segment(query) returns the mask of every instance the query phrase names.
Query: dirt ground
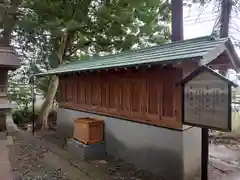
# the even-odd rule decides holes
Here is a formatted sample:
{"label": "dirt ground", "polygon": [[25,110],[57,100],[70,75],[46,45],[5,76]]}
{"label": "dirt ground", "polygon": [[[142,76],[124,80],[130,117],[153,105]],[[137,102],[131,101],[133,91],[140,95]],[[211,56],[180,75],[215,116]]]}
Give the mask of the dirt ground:
{"label": "dirt ground", "polygon": [[[142,180],[161,180],[161,177],[157,177],[147,171],[141,170],[136,170],[133,165],[120,160],[109,157],[105,160],[91,161],[86,161],[79,159],[76,160],[71,154],[66,151],[63,140],[57,137],[54,132],[43,132],[39,133],[34,136],[30,133],[26,132],[19,132],[15,134],[14,143],[10,148],[9,155],[14,180],[46,180],[50,179],[67,180]],[[233,143],[210,143],[209,170],[209,179],[214,180],[240,180],[240,143],[237,142]]]}
{"label": "dirt ground", "polygon": [[209,179],[218,180],[240,180],[240,138],[217,138],[211,142],[209,145],[209,162],[210,160],[209,167]]}
{"label": "dirt ground", "polygon": [[47,180],[51,179],[66,180],[122,180],[161,180],[161,177],[157,177],[150,173],[146,171],[142,170],[135,170],[133,165],[124,162],[110,157],[106,160],[92,161],[77,160],[69,153],[62,147],[62,143],[57,139],[50,135],[39,135],[33,137],[31,133],[23,132],[19,132],[14,139],[14,144],[10,147],[10,151],[9,155],[13,173],[14,180]]}

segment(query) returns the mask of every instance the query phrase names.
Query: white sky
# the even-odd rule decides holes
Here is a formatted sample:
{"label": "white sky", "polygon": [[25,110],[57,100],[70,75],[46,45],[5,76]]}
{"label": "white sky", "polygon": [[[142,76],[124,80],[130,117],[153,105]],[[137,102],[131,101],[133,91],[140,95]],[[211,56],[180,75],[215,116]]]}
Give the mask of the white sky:
{"label": "white sky", "polygon": [[[184,7],[184,38],[187,39],[201,36],[210,35],[214,26],[215,22],[219,16],[213,1],[213,3],[208,4],[203,11],[200,10],[199,5],[195,5],[190,8],[186,7]],[[240,31],[237,29],[240,29],[240,14],[236,14],[234,11],[234,7],[233,9],[232,18],[231,17],[230,26],[230,33],[229,35],[232,39],[234,42],[237,38],[240,42]]]}
{"label": "white sky", "polygon": [[[212,30],[216,21],[219,16],[213,3],[211,3],[201,11],[199,7],[199,5],[195,5],[190,8],[186,7],[184,7],[184,16],[183,14],[184,20],[184,39],[188,39],[198,37],[209,35],[212,33]],[[238,42],[240,42],[240,15],[233,12],[232,14],[232,18],[230,22],[230,27],[229,36],[233,42],[233,43]],[[235,72],[230,70],[228,76],[228,78],[234,81],[239,84],[240,84],[240,83],[237,79]],[[240,56],[240,49],[236,47],[235,48],[235,49],[239,56]]]}

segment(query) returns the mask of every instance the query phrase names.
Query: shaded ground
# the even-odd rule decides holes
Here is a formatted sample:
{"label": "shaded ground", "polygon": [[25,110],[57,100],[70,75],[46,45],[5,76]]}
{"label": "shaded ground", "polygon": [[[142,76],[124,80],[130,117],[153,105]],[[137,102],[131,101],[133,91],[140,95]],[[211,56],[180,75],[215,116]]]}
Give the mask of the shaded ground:
{"label": "shaded ground", "polygon": [[[14,133],[14,144],[9,147],[9,156],[12,168],[12,171],[14,180],[46,180],[50,179],[69,180],[144,180],[161,180],[161,177],[157,177],[144,170],[136,170],[133,165],[120,160],[109,157],[105,160],[87,162],[80,159],[76,159],[69,153],[65,149],[65,140],[60,138],[53,132],[42,132],[33,137],[31,133],[18,131],[19,132]],[[240,180],[240,141],[236,140],[234,142],[225,139],[224,142],[221,138],[221,141],[217,141],[210,145],[209,179],[214,180]]]}
{"label": "shaded ground", "polygon": [[208,178],[215,180],[240,180],[240,137],[237,136],[239,135],[230,134],[229,135],[223,136],[217,136],[213,138],[211,138],[212,142],[209,146],[209,155],[210,165],[209,163],[210,171],[210,177]]}
{"label": "shaded ground", "polygon": [[34,179],[32,180],[51,179],[60,179],[58,180],[65,179],[63,180],[68,179],[62,170],[60,169],[55,168],[47,164],[44,160],[44,154],[48,153],[50,151],[45,147],[43,146],[38,143],[33,138],[29,138],[30,134],[22,133],[18,133],[17,137],[15,140],[14,145],[10,147],[10,150],[9,155],[13,173],[14,180],[27,180]]}
{"label": "shaded ground", "polygon": [[38,136],[37,138],[32,136],[31,133],[23,132],[18,132],[14,141],[14,145],[10,147],[10,160],[13,172],[14,180],[24,180],[30,179],[43,180],[54,179],[73,180],[77,179],[84,180],[121,180],[125,179],[130,180],[160,180],[163,178],[154,176],[146,171],[142,170],[140,171],[136,171],[133,166],[122,161],[111,158],[107,159],[107,161],[103,160],[97,161],[91,161],[87,162],[82,160],[77,160],[73,157],[69,153],[59,146],[60,144],[57,145],[51,142],[45,140],[46,136],[42,138]]}

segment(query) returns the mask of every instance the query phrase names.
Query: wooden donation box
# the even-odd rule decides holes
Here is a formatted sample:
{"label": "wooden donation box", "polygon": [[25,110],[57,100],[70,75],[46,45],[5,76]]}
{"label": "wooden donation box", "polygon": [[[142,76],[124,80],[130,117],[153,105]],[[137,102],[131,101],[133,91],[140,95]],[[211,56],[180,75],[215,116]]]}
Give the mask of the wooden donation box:
{"label": "wooden donation box", "polygon": [[205,66],[201,66],[201,67],[192,73],[184,79],[182,85],[183,85],[182,104],[183,102],[182,115],[182,119],[184,124],[213,129],[224,131],[231,131],[231,90],[232,86],[237,86],[231,81],[227,79],[223,76],[209,68]]}
{"label": "wooden donation box", "polygon": [[102,120],[97,119],[88,117],[84,117],[82,118],[78,118],[74,120],[74,123],[73,138],[76,140],[84,144],[92,144],[97,143],[101,141],[103,141],[103,129],[104,121]]}

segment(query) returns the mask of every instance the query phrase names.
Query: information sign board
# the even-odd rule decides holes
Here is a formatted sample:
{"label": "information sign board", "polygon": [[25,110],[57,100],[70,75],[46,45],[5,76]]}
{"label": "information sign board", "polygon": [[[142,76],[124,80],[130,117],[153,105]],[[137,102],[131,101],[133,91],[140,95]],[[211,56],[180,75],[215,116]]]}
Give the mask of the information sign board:
{"label": "information sign board", "polygon": [[211,129],[226,131],[231,131],[231,89],[234,84],[233,83],[214,71],[205,66],[195,72],[191,73],[183,82],[183,109],[182,113],[183,123],[186,124],[201,127],[205,127]]}

